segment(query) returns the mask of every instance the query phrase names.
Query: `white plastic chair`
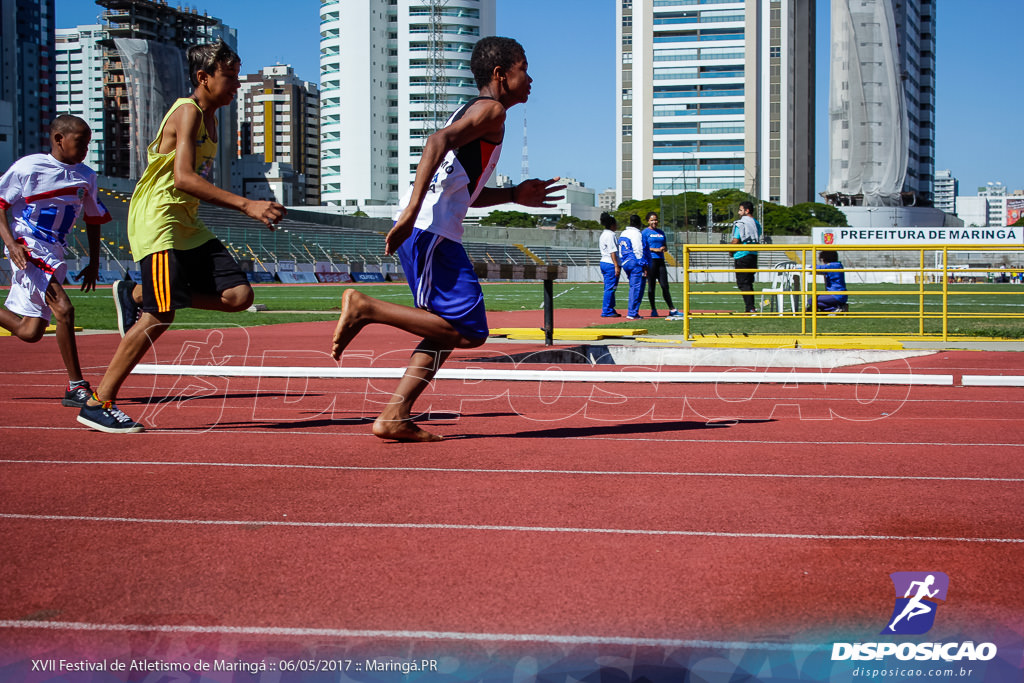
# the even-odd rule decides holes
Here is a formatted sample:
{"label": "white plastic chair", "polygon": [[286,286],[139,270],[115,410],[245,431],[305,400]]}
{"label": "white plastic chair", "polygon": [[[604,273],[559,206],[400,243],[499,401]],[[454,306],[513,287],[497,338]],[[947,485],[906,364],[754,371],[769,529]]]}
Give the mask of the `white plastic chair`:
{"label": "white plastic chair", "polygon": [[769,286],[762,289],[760,307],[762,313],[767,307],[772,311],[777,311],[781,317],[785,310],[785,301],[787,297],[787,291],[791,311],[795,313],[799,310],[800,296],[794,292],[801,291],[800,278],[801,264],[788,260],[776,263],[772,267],[772,278]]}

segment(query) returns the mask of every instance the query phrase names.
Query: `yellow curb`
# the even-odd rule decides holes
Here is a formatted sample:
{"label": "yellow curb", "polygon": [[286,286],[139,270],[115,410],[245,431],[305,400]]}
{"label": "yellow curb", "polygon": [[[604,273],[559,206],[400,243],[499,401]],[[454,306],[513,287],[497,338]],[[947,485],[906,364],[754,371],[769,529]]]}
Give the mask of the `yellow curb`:
{"label": "yellow curb", "polygon": [[[648,333],[646,328],[554,328],[552,338],[561,340],[594,341],[611,338],[633,337]],[[515,340],[524,340],[545,339],[544,330],[537,328],[496,328],[490,330],[490,336],[495,337],[503,336]]]}
{"label": "yellow curb", "polygon": [[694,340],[691,346],[699,348],[788,348],[811,349],[848,349],[903,350],[903,344],[895,339],[880,337],[816,337],[793,335],[780,335],[776,336],[762,335],[705,337]]}
{"label": "yellow curb", "polygon": [[[607,338],[603,335],[591,333],[589,334],[567,334],[552,333],[552,340],[569,341],[599,341]],[[546,338],[543,332],[535,333],[524,333],[507,334],[505,338],[511,340],[545,340]]]}
{"label": "yellow curb", "polygon": [[[56,334],[56,326],[50,324],[45,330],[45,334]],[[0,337],[5,336],[12,336],[8,330],[0,328]],[[76,326],[74,329],[75,332],[81,332],[84,328]]]}

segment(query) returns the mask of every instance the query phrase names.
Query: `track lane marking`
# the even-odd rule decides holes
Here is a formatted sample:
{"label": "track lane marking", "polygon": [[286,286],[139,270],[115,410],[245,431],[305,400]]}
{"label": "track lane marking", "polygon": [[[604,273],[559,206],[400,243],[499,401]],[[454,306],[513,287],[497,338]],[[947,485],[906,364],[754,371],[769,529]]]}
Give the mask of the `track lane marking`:
{"label": "track lane marking", "polygon": [[[731,444],[769,446],[775,445],[818,446],[886,446],[897,447],[908,446],[973,448],[1013,448],[1024,447],[1024,443],[986,442],[934,442],[914,441],[908,442],[886,441],[804,441],[753,439],[676,439],[668,437],[562,436],[560,439],[592,441],[647,441],[661,443],[696,444]],[[294,438],[298,436],[315,437],[334,437],[338,436],[372,438],[379,442],[371,433],[364,431],[367,423],[364,421],[351,426],[363,428],[357,432],[349,431],[273,430],[243,429],[217,430],[218,435],[239,435],[278,436],[286,438]],[[130,435],[134,439],[143,439],[147,436],[182,436],[211,433],[216,429],[208,426],[201,429],[168,428],[164,429],[151,428],[139,434]],[[0,434],[5,430],[52,431],[76,431],[84,434],[93,432],[81,426],[56,427],[51,425],[0,425]],[[502,434],[485,435],[486,438],[499,439],[515,436],[519,438],[529,438],[529,430],[512,435]],[[457,434],[444,437],[450,443],[466,437]],[[620,423],[601,423],[596,426],[624,426]],[[549,426],[540,431],[551,432],[550,423],[541,423]],[[577,428],[573,426],[565,426],[565,430]]]}
{"label": "track lane marking", "polygon": [[737,649],[799,651],[826,649],[831,645],[818,643],[786,643],[645,638],[622,636],[576,635],[513,633],[485,633],[441,631],[395,630],[369,630],[322,628],[174,625],[124,624],[9,620],[0,620],[0,628],[106,632],[143,632],[233,635],[249,635],[312,637],[407,639],[442,641],[540,643],[571,645],[618,645],[674,648],[679,647],[730,650]]}
{"label": "track lane marking", "polygon": [[335,529],[374,529],[428,531],[484,531],[526,533],[594,534],[603,535],[660,536],[768,539],[777,540],[794,540],[935,542],[1024,544],[1024,538],[1000,538],[884,535],[802,534],[740,532],[721,532],[682,530],[588,528],[580,527],[558,527],[429,523],[325,522],[309,522],[257,520],[202,520],[56,515],[41,515],[10,513],[0,513],[0,519],[36,521],[84,522],[197,526],[248,526]]}
{"label": "track lane marking", "polygon": [[789,479],[864,480],[895,481],[934,481],[1008,483],[1024,483],[1024,478],[953,476],[869,475],[711,472],[582,470],[487,468],[400,467],[332,465],[306,465],[298,464],[165,461],[25,460],[0,459],[0,464],[13,464],[75,466],[94,465],[107,466],[258,468],[327,471],[421,473],[547,475],[647,477],[703,477]]}

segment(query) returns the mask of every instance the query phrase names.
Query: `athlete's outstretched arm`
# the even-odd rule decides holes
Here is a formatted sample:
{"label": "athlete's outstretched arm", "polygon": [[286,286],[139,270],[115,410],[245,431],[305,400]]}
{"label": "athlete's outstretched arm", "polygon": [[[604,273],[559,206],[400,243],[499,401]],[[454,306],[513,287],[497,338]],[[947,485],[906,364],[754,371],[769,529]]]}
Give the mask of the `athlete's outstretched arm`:
{"label": "athlete's outstretched arm", "polygon": [[532,179],[526,180],[511,188],[484,188],[472,206],[480,208],[497,205],[504,203],[514,203],[526,206],[535,207],[553,208],[555,202],[564,198],[564,196],[553,196],[565,189],[565,185],[555,185],[561,178],[556,177],[548,180]]}

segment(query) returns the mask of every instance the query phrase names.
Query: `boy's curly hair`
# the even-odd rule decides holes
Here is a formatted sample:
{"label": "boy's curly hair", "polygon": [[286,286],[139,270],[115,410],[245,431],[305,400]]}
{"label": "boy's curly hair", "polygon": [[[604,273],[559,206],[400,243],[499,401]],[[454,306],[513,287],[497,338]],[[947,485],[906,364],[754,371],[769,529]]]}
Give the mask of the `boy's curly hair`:
{"label": "boy's curly hair", "polygon": [[216,42],[195,45],[188,48],[187,55],[190,81],[193,87],[198,87],[198,71],[202,70],[210,74],[214,74],[218,66],[231,67],[241,63],[240,56],[220,39]]}
{"label": "boy's curly hair", "polygon": [[64,135],[87,131],[91,132],[91,128],[85,120],[77,116],[66,114],[60,114],[50,123],[49,132],[51,136],[58,133]]}
{"label": "boy's curly hair", "polygon": [[514,39],[504,37],[493,36],[480,39],[474,47],[471,57],[470,66],[478,88],[482,88],[490,83],[494,68],[499,67],[508,70],[518,61],[525,58],[525,52],[522,46]]}

